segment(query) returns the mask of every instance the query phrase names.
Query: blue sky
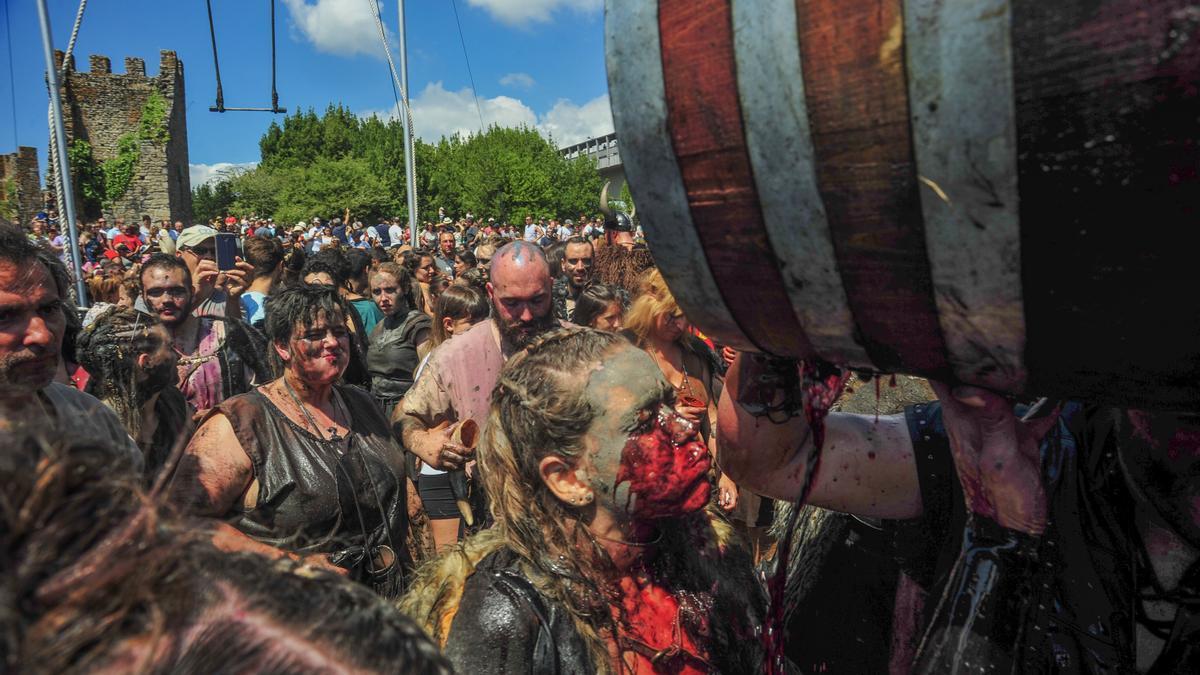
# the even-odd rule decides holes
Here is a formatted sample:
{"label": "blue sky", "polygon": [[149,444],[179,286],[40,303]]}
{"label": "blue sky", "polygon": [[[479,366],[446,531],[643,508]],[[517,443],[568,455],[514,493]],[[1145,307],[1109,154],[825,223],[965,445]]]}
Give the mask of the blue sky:
{"label": "blue sky", "polygon": [[[604,69],[602,0],[456,0],[485,123],[534,125],[562,145],[613,131]],[[209,113],[216,94],[205,0],[111,0],[89,2],[75,51],[77,68],[86,71],[89,54],[105,54],[119,73],[126,55],[145,59],[148,75],[156,75],[160,49],[174,49],[184,62],[190,159],[194,184],[229,166],[253,163],[259,158],[257,142],[273,116],[268,113]],[[340,102],[359,114],[394,115],[395,105],[378,31],[367,0],[276,0],[279,104],[290,111]],[[451,132],[478,130],[479,123],[451,0],[409,0],[406,4],[410,91],[417,135],[432,141]],[[40,165],[45,172],[47,134],[43,55],[35,3],[31,0],[4,0],[11,24],[0,38],[11,43],[13,79],[9,77],[9,49],[0,50],[5,65],[0,73],[0,153],[12,152],[16,144],[37,146]],[[270,77],[269,0],[212,0],[226,106],[269,107]],[[48,0],[56,48],[65,48],[77,7],[77,0]],[[397,7],[395,0],[382,0],[379,5],[396,56]]]}

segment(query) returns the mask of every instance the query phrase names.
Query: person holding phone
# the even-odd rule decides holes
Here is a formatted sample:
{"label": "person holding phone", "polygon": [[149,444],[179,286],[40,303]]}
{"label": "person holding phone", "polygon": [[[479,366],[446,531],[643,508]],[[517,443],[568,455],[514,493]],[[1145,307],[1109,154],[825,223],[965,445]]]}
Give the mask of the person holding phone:
{"label": "person holding phone", "polygon": [[[187,266],[193,285],[192,307],[196,315],[238,319],[242,317],[240,297],[248,286],[248,279],[252,278],[254,267],[235,255],[231,266],[227,260],[224,270],[217,263],[217,246],[218,232],[214,228],[202,225],[194,225],[183,230],[176,241],[176,254]],[[236,248],[236,235],[228,234],[233,240]],[[140,306],[141,311],[146,311],[145,306]]]}

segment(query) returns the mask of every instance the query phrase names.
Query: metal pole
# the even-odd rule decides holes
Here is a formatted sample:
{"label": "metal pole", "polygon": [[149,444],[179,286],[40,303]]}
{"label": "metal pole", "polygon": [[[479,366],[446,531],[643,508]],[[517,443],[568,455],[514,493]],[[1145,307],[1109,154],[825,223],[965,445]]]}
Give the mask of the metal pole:
{"label": "metal pole", "polygon": [[408,214],[411,244],[414,248],[418,248],[417,229],[417,211],[415,177],[413,132],[409,123],[409,91],[406,44],[406,31],[404,15],[404,0],[398,0],[399,40],[402,110],[399,111],[405,136],[405,161]]}
{"label": "metal pole", "polygon": [[58,169],[63,192],[62,201],[66,213],[59,216],[67,219],[69,234],[69,244],[74,268],[78,305],[82,308],[87,307],[87,295],[83,276],[74,203],[74,196],[68,157],[68,148],[63,116],[58,75],[54,59],[54,52],[46,0],[38,0],[39,15],[45,56],[54,124],[54,131],[59,152]]}

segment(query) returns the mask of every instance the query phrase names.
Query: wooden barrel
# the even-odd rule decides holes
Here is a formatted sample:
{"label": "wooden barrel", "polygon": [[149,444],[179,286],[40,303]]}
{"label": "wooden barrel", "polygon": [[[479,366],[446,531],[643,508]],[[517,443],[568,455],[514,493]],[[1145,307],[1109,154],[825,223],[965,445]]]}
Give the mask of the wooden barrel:
{"label": "wooden barrel", "polygon": [[729,345],[787,355],[820,357],[851,366],[959,381],[1015,393],[1087,398],[1164,409],[1196,409],[1200,402],[1200,305],[1195,271],[1200,226],[1200,2],[1121,0],[608,0],[605,31],[611,102],[625,170],[654,256],[685,312],[701,329]]}

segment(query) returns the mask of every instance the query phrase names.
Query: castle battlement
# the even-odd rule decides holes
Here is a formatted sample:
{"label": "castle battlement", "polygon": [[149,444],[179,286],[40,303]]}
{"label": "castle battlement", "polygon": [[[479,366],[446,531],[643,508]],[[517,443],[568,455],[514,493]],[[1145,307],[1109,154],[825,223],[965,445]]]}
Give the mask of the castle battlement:
{"label": "castle battlement", "polygon": [[[148,76],[144,59],[136,57],[124,57],[124,73],[114,73],[109,56],[94,54],[88,57],[88,71],[77,71],[74,56],[70,59],[63,82],[63,107],[68,141],[85,140],[91,145],[93,158],[99,164],[118,156],[118,145],[121,138],[137,132],[148,102],[156,93],[166,105],[165,122],[168,137],[165,142],[139,139],[139,156],[132,182],[118,201],[102,212],[110,218],[123,217],[128,223],[148,214],[156,221],[162,219],[191,221],[191,191],[188,162],[183,65],[173,50],[162,50],[160,54],[157,75]],[[85,204],[77,193],[77,207],[90,219],[100,215],[98,206]],[[64,53],[56,50],[55,62],[61,69]]]}

